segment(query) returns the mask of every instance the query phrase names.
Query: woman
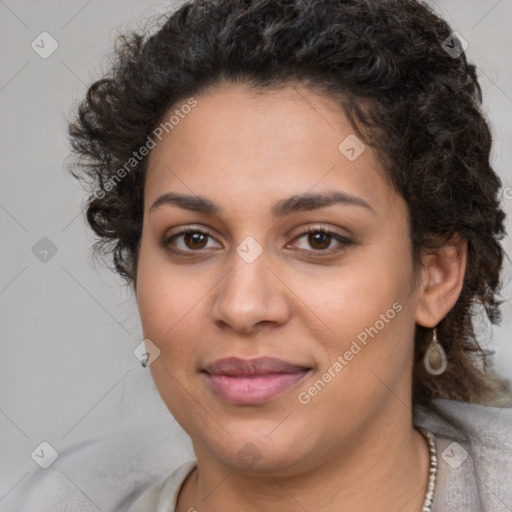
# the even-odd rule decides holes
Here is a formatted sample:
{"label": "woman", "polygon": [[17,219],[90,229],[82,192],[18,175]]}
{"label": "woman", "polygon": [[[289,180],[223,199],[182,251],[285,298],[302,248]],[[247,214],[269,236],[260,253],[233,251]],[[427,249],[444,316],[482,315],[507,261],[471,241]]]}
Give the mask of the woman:
{"label": "woman", "polygon": [[479,306],[497,324],[504,215],[498,201],[500,181],[489,163],[492,136],[479,107],[482,97],[474,66],[467,63],[463,42],[427,5],[413,0],[325,0],[199,0],[186,3],[169,16],[155,34],[123,37],[111,73],[91,86],[69,131],[73,148],[83,158],[72,171],[78,179],[92,179],[86,218],[99,238],[97,249],[112,251],[114,267],[134,289],[146,340],[139,359],[149,368],[162,400],[193,441],[195,459],[133,499],[128,511],[339,511],[507,510],[512,507],[511,468],[510,400],[486,366],[487,358],[474,333],[474,316]]}

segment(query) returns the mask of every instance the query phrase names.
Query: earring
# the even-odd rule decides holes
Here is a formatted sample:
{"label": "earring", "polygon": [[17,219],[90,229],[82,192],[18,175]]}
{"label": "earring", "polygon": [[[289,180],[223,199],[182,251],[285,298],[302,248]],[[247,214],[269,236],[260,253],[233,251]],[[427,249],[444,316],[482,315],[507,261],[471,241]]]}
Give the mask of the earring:
{"label": "earring", "polygon": [[442,346],[438,341],[437,336],[437,330],[435,327],[433,333],[433,338],[427,349],[427,350],[423,358],[423,363],[425,368],[427,372],[433,375],[439,375],[445,372],[447,365],[447,359],[446,354]]}
{"label": "earring", "polygon": [[145,353],[144,355],[143,353],[143,358],[141,359],[141,363],[142,367],[146,368],[148,366],[149,362],[149,353]]}

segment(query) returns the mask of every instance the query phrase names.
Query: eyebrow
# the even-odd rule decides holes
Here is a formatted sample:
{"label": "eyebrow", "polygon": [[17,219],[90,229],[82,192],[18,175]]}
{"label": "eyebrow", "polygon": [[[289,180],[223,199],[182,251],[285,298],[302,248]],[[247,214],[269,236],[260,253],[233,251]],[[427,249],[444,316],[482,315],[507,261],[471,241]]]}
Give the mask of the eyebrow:
{"label": "eyebrow", "polygon": [[[348,193],[336,191],[328,191],[321,193],[309,193],[294,195],[279,201],[273,206],[271,212],[274,217],[284,217],[293,213],[314,210],[330,206],[336,204],[341,204],[349,206],[358,206],[369,210],[374,214],[376,213],[372,207],[365,201],[361,198]],[[180,194],[175,192],[167,192],[156,199],[148,211],[150,212],[164,205],[170,204],[175,205],[184,209],[205,214],[216,215],[222,215],[222,208],[210,199],[203,196],[196,196]]]}

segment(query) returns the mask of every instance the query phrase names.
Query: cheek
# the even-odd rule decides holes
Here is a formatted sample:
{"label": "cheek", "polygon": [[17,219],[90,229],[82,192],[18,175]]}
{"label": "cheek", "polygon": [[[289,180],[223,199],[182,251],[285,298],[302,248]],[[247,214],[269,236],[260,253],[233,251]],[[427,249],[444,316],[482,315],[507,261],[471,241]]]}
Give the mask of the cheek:
{"label": "cheek", "polygon": [[138,295],[138,305],[144,337],[149,339],[159,347],[162,357],[154,363],[164,364],[170,369],[186,367],[185,361],[193,350],[192,344],[183,342],[190,338],[190,334],[197,331],[197,314],[194,309],[199,307],[202,295],[201,288],[191,285],[190,281],[178,275],[168,276],[163,276],[155,271],[150,271],[140,283],[140,291]]}
{"label": "cheek", "polygon": [[328,329],[327,334],[320,338],[313,333],[309,333],[318,339],[322,339],[326,357],[322,359],[322,370],[326,371],[333,366],[341,355],[343,368],[340,372],[333,371],[337,376],[329,386],[332,400],[336,401],[367,404],[372,398],[381,397],[387,388],[382,382],[395,389],[405,377],[413,347],[412,341],[414,334],[414,306],[411,294],[412,266],[405,243],[400,249],[396,243],[361,251],[361,256],[344,267],[340,267],[322,288],[310,281],[310,308],[317,311]]}
{"label": "cheek", "polygon": [[183,399],[188,408],[188,393],[183,393],[183,386],[188,388],[192,379],[198,378],[195,374],[198,362],[198,356],[208,343],[207,336],[212,330],[207,326],[208,312],[205,308],[218,278],[211,272],[201,272],[192,266],[172,267],[164,254],[158,254],[158,250],[141,251],[138,279],[137,301],[144,337],[149,339],[160,349],[160,355],[150,366],[154,381],[164,401],[174,414],[183,410]]}
{"label": "cheek", "polygon": [[[397,254],[394,260],[386,258],[383,248],[375,248],[375,251],[371,251],[347,265],[339,268],[330,275],[329,279],[325,279],[322,286],[313,280],[303,283],[304,290],[303,294],[311,308],[316,311],[335,336],[336,339],[345,340],[357,338],[358,334],[377,323],[377,327],[384,332],[404,314],[396,315],[398,307],[392,308],[394,303],[399,302],[403,310],[410,288],[410,273],[408,261],[401,261]],[[396,268],[402,268],[401,272],[397,272]],[[386,328],[382,329],[383,320]],[[380,316],[385,315],[384,321]]]}
{"label": "cheek", "polygon": [[316,340],[318,348],[322,345],[323,355],[316,379],[299,389],[302,411],[310,417],[330,418],[324,422],[329,435],[336,436],[341,424],[347,429],[357,428],[359,424],[398,397],[406,404],[409,392],[408,371],[413,349],[414,321],[413,309],[407,301],[407,287],[405,281],[390,280],[394,273],[371,273],[357,272],[353,270],[345,276],[339,275],[338,285],[330,285],[323,295],[318,292],[318,304],[324,307],[321,317],[329,328],[328,334],[310,333]]}
{"label": "cheek", "polygon": [[197,350],[193,343],[187,343],[191,333],[197,332],[197,320],[194,306],[198,306],[205,291],[182,272],[168,272],[166,263],[153,253],[148,258],[142,250],[140,258],[138,278],[137,301],[144,337],[149,339],[160,349],[160,355],[149,367],[153,380],[162,399],[173,416],[184,428],[192,416],[200,415],[201,410],[195,410],[198,406],[190,393],[184,391],[184,385],[188,380],[196,362]]}
{"label": "cheek", "polygon": [[157,340],[166,338],[166,333],[172,332],[180,322],[200,299],[201,295],[201,286],[191,282],[187,272],[177,271],[169,272],[169,264],[163,251],[149,243],[143,235],[137,271],[137,304],[145,337],[153,337]]}

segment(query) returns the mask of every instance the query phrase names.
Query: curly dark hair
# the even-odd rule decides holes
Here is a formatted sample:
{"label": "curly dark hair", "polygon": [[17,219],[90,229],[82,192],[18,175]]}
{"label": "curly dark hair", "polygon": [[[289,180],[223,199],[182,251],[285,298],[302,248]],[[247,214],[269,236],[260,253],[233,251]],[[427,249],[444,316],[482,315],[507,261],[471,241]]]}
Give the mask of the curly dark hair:
{"label": "curly dark hair", "polygon": [[113,255],[113,268],[136,289],[137,258],[142,226],[144,180],[148,156],[135,158],[172,107],[220,83],[245,83],[262,92],[297,84],[339,101],[359,138],[375,149],[387,178],[409,206],[412,256],[416,267],[421,261],[421,255],[460,235],[468,242],[467,265],[463,288],[456,304],[438,326],[439,337],[445,347],[449,363],[446,372],[436,377],[427,374],[420,363],[432,336],[432,329],[416,326],[412,403],[428,406],[433,398],[448,398],[476,403],[496,392],[497,386],[486,372],[490,352],[482,350],[475,336],[474,317],[476,306],[485,311],[491,323],[500,323],[500,274],[504,254],[500,242],[504,235],[504,216],[498,197],[501,181],[490,165],[492,131],[481,110],[482,96],[474,65],[469,64],[450,26],[425,3],[413,0],[192,0],[167,13],[157,31],[132,32],[118,36],[110,72],[90,86],[69,129],[71,147],[78,157],[71,170],[76,179],[90,182],[92,192],[88,197],[87,220],[99,239],[95,242],[95,254]]}

